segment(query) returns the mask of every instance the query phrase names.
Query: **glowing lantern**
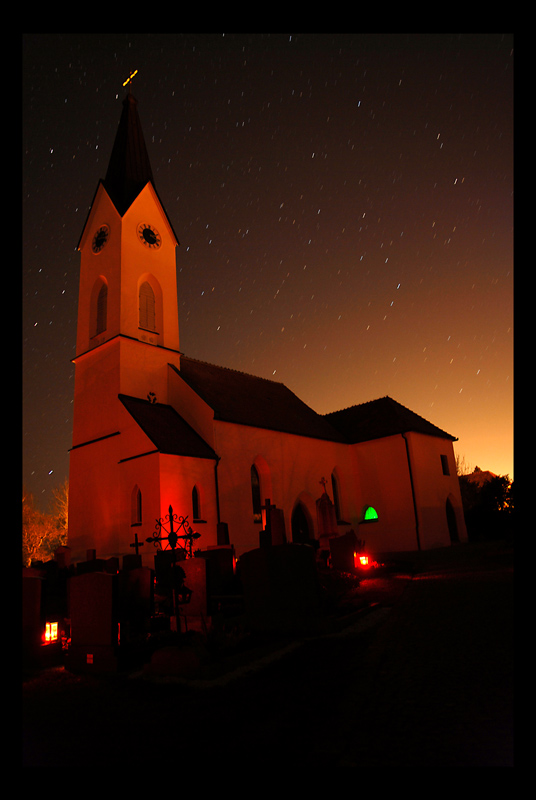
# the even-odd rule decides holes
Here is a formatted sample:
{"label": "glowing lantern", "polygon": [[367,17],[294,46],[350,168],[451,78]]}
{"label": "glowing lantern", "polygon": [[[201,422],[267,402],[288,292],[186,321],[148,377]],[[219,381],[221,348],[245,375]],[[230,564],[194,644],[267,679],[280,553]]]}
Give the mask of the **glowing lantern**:
{"label": "glowing lantern", "polygon": [[366,521],[377,520],[378,518],[378,514],[376,510],[372,507],[370,506],[365,509],[363,520]]}
{"label": "glowing lantern", "polygon": [[43,644],[49,644],[58,640],[58,622],[45,622],[45,631],[43,635]]}
{"label": "glowing lantern", "polygon": [[354,566],[359,567],[367,568],[371,566],[368,555],[360,554],[354,551]]}

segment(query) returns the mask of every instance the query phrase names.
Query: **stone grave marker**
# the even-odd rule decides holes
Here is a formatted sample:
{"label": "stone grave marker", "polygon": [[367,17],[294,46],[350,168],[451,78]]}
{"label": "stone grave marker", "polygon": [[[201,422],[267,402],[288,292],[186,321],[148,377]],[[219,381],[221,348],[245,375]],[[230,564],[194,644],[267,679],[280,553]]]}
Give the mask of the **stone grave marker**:
{"label": "stone grave marker", "polygon": [[244,606],[248,624],[254,629],[287,631],[302,630],[314,625],[321,612],[321,597],[314,549],[307,545],[288,544],[256,549],[242,554],[240,561],[242,582],[244,590]]}
{"label": "stone grave marker", "polygon": [[329,539],[329,543],[331,558],[331,565],[333,569],[343,572],[354,572],[354,554],[359,543],[353,529],[345,534],[337,537],[333,537]]}
{"label": "stone grave marker", "polygon": [[75,672],[91,672],[100,673],[116,671],[118,650],[118,624],[117,575],[103,572],[89,572],[73,576],[69,580],[69,600],[71,624],[71,642],[66,661],[67,668]]}

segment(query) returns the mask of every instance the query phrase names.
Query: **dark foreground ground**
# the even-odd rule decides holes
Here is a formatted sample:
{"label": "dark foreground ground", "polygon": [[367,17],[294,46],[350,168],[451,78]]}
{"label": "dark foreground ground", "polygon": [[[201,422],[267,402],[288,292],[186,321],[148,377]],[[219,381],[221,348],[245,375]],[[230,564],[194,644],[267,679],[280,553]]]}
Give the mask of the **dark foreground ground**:
{"label": "dark foreground ground", "polygon": [[513,546],[503,543],[478,543],[414,555],[381,576],[362,581],[358,594],[374,608],[350,617],[351,622],[337,633],[265,641],[201,680],[148,676],[142,672],[103,677],[74,675],[61,667],[25,677],[23,684],[23,766],[65,766],[97,769],[157,763],[190,769],[201,767],[209,780],[211,767],[270,766],[270,772],[307,767],[318,772],[339,767],[382,766],[513,766]]}

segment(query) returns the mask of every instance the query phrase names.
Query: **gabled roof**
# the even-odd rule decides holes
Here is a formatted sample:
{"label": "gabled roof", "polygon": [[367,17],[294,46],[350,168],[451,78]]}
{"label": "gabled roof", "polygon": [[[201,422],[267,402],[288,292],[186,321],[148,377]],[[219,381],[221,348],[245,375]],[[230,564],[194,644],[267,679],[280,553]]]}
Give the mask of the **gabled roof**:
{"label": "gabled roof", "polygon": [[277,382],[181,356],[179,374],[186,382],[213,410],[215,419],[255,427],[331,441],[345,442],[344,437],[323,417],[310,408],[282,383]]}
{"label": "gabled roof", "polygon": [[349,443],[356,443],[408,432],[416,432],[450,440],[456,442],[456,438],[447,433],[386,395],[382,398],[324,415],[326,419],[343,435]]}
{"label": "gabled roof", "polygon": [[210,459],[217,459],[216,454],[208,444],[199,436],[171,406],[158,403],[154,403],[134,397],[119,394],[119,399],[139,426],[152,442],[160,453],[167,454]]}

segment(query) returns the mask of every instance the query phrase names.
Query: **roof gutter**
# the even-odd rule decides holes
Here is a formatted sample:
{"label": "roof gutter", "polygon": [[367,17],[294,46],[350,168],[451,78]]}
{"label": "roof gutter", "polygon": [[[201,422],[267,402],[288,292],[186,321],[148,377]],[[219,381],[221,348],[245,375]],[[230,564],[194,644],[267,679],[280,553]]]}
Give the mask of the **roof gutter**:
{"label": "roof gutter", "polygon": [[415,521],[415,529],[418,549],[420,552],[421,548],[419,530],[419,520],[413,479],[409,448],[408,441],[405,433],[400,433],[405,442],[406,451],[408,466],[411,487]]}

